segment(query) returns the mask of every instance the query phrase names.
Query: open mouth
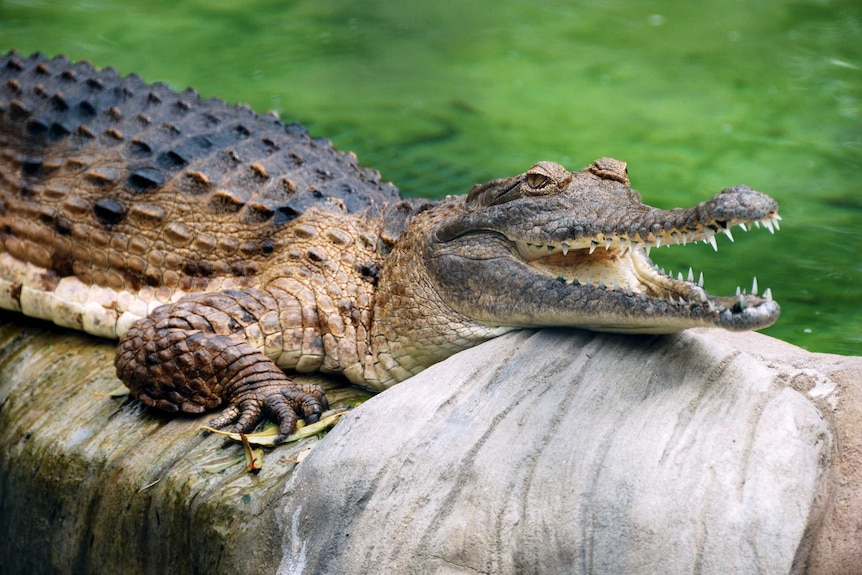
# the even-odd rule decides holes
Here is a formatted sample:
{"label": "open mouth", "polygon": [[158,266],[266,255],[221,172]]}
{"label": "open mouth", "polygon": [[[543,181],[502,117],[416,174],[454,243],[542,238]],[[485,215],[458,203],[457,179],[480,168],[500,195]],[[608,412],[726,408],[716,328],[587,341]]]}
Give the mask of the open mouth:
{"label": "open mouth", "polygon": [[779,229],[780,216],[773,212],[763,219],[746,222],[716,222],[710,225],[682,231],[676,229],[634,237],[602,234],[592,238],[582,238],[558,242],[536,243],[521,241],[515,242],[521,258],[534,269],[563,283],[590,289],[611,290],[644,300],[664,301],[673,306],[703,307],[717,314],[727,309],[736,314],[749,307],[772,301],[771,289],[766,289],[761,295],[755,277],[750,291],[739,289],[734,296],[726,297],[712,296],[703,289],[703,274],[697,274],[690,268],[687,274],[679,273],[675,278],[658,268],[648,257],[651,248],[674,244],[683,244],[702,241],[709,244],[717,251],[716,233],[723,233],[732,241],[731,225],[736,225],[746,232],[752,227],[763,227],[772,233]]}

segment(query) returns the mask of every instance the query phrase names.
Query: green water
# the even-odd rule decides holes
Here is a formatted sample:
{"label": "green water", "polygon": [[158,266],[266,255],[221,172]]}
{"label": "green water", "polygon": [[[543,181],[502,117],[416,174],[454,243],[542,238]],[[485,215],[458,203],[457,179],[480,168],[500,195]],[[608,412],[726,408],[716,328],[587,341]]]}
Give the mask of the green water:
{"label": "green water", "polygon": [[175,87],[194,86],[204,95],[247,103],[259,111],[272,109],[351,150],[410,195],[436,196],[465,192],[476,182],[521,172],[540,159],[555,160],[575,170],[606,154],[628,161],[632,182],[650,204],[667,208],[695,203],[728,186],[743,183],[772,195],[781,203],[782,230],[773,237],[763,230],[736,234],[735,245],[719,237],[719,253],[704,245],[652,250],[653,259],[672,269],[704,271],[708,291],[728,295],[756,275],[761,289],[771,287],[784,312],[778,324],[764,332],[814,351],[862,355],[862,170],[862,4],[858,0],[794,2],[771,0],[544,2],[445,0],[426,2],[309,0],[285,2],[63,0],[59,2],[1,0],[0,5],[0,48],[63,54],[169,83]]}

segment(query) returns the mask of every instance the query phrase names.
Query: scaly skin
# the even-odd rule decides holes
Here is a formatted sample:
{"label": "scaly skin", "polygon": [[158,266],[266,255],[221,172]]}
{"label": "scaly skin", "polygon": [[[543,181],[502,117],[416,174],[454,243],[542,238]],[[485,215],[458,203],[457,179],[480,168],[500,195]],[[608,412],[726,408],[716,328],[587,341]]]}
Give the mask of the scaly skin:
{"label": "scaly skin", "polygon": [[186,92],[182,93],[79,63],[11,53],[0,61],[0,306],[102,336],[121,338],[116,361],[118,376],[143,403],[166,410],[196,413],[225,406],[213,425],[249,431],[265,416],[279,422],[281,435],[290,433],[298,416],[313,421],[328,406],[319,388],[297,386],[284,371],[341,373],[352,382],[378,391],[405,379],[449,355],[510,330],[530,326],[573,326],[606,331],[665,333],[697,326],[716,326],[734,330],[763,328],[778,319],[779,309],[769,293],[716,298],[694,282],[669,278],[656,270],[645,253],[653,245],[703,240],[715,244],[714,234],[754,222],[777,226],[777,204],[769,197],[738,185],[691,209],[664,211],[644,205],[629,183],[624,163],[605,157],[577,173],[544,161],[523,174],[474,187],[471,193],[437,202],[400,199],[396,189],[324,140],[310,138],[302,128]]}

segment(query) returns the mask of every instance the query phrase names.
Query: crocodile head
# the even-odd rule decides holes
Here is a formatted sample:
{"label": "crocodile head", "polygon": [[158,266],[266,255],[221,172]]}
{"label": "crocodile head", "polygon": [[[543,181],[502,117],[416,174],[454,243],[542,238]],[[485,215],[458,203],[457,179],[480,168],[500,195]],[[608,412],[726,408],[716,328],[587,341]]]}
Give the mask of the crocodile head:
{"label": "crocodile head", "polygon": [[[600,331],[642,333],[669,333],[701,325],[736,330],[760,329],[775,323],[781,310],[769,290],[721,297],[707,293],[694,276],[673,278],[660,271],[647,256],[653,247],[702,241],[717,247],[715,236],[721,232],[732,239],[731,227],[765,226],[771,232],[779,226],[776,201],[743,185],[726,189],[709,200],[688,209],[661,210],[644,204],[639,193],[630,187],[624,162],[604,157],[581,171],[571,172],[552,162],[537,163],[524,174],[475,186],[467,196],[452,197],[414,216],[394,250],[399,263],[387,267],[381,288],[388,298],[404,294],[430,302],[425,306],[446,319],[410,317],[398,328],[404,340],[432,337],[450,328],[459,340],[499,334],[500,329],[531,326],[573,326]],[[436,329],[427,330],[428,320]]]}

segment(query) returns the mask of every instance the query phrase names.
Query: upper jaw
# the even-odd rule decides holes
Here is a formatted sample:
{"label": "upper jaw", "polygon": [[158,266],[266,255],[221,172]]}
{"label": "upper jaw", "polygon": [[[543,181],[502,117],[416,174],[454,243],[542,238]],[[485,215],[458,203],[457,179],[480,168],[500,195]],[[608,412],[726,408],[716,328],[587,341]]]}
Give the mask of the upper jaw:
{"label": "upper jaw", "polygon": [[[663,210],[642,204],[633,205],[629,202],[620,202],[616,205],[608,204],[601,213],[588,218],[568,218],[565,207],[560,205],[544,212],[548,220],[532,227],[534,233],[521,235],[517,241],[524,245],[518,249],[528,248],[529,244],[540,247],[554,246],[563,251],[570,249],[596,249],[600,247],[618,250],[641,247],[648,253],[652,247],[701,241],[708,243],[717,251],[716,234],[724,234],[733,242],[732,228],[737,225],[746,232],[752,226],[762,226],[772,233],[779,229],[778,204],[770,197],[745,186],[736,186],[724,190],[709,200],[688,209]],[[600,222],[604,219],[613,220],[613,224]],[[586,224],[578,219],[587,219]]]}

